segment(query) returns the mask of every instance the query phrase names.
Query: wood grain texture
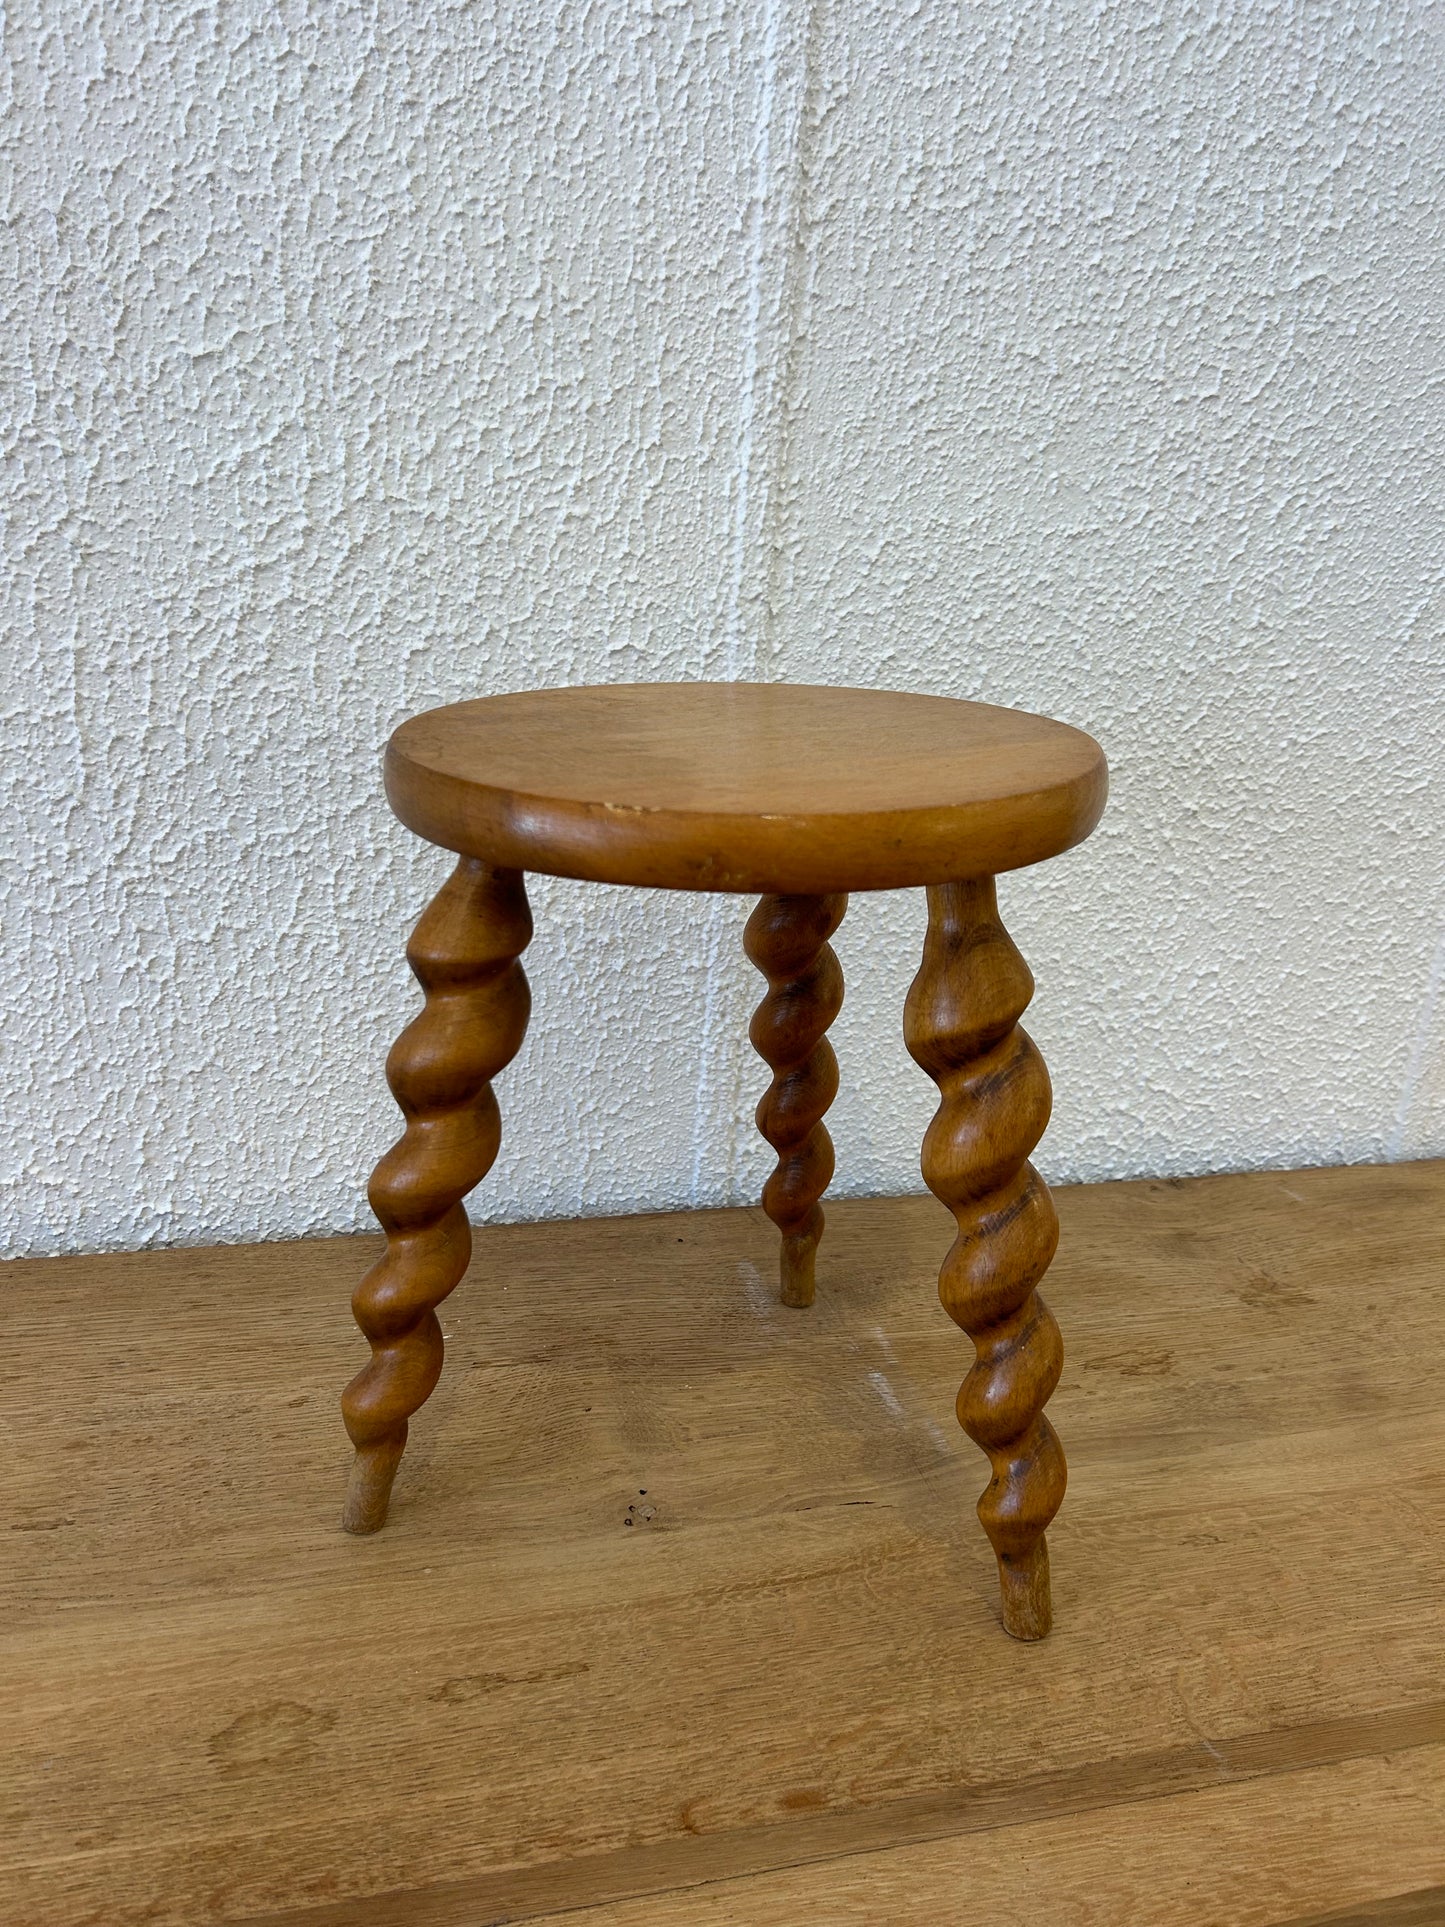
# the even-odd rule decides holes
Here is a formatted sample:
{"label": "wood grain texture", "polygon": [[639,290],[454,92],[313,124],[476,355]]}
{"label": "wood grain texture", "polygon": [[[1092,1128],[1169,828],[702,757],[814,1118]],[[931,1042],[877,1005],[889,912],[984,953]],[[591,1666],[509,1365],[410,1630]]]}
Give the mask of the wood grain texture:
{"label": "wood grain texture", "polygon": [[[824,1878],[806,1867],[567,1913],[578,1927],[795,1927],[801,1922],[826,1920],[830,1927],[994,1927],[1004,1921],[1047,1922],[1050,1927],[1222,1927],[1278,1927],[1280,1906],[1317,1892],[1369,1894],[1383,1884],[1445,1872],[1445,1746],[1432,1746],[1407,1758],[1351,1761],[1247,1788],[1220,1787],[1184,1798],[1148,1801],[1050,1823],[1003,1827],[990,1834],[854,1856],[831,1863]],[[1262,1881],[1265,1866],[1283,1870]]]}
{"label": "wood grain texture", "polygon": [[[1063,1235],[1047,1288],[1071,1341],[1052,1407],[1074,1449],[1070,1501],[1052,1525],[1058,1624],[1040,1646],[996,1636],[994,1556],[970,1515],[974,1453],[942,1414],[958,1380],[959,1335],[932,1292],[949,1216],[931,1197],[830,1203],[827,1287],[802,1321],[770,1289],[777,1233],[761,1209],[478,1230],[489,1289],[455,1292],[442,1308],[449,1365],[414,1433],[392,1505],[407,1530],[358,1541],[336,1531],[335,1493],[348,1453],[329,1390],[366,1351],[343,1300],[380,1238],[48,1261],[2,1267],[8,1455],[0,1502],[0,1666],[7,1720],[0,1760],[0,1920],[22,1927],[167,1927],[270,1918],[291,1927],[474,1927],[654,1895],[657,1921],[675,1920],[697,1883],[806,1870],[804,1920],[856,1903],[856,1857],[962,1843],[928,1894],[972,1895],[967,1872],[1041,1843],[1052,1918],[1088,1920],[1106,1839],[1142,1890],[1197,1905],[1249,1888],[1260,1922],[1299,1921],[1439,1883],[1425,1755],[1444,1744],[1445,1446],[1445,1164],[1064,1188],[1055,1194]],[[1220,1808],[1190,1803],[1224,1790],[1234,1817],[1211,1864],[1186,1857]],[[1330,1778],[1348,1764],[1399,1761],[1398,1780]],[[1097,1905],[1091,1923],[1156,1916]]]}
{"label": "wood grain texture", "polygon": [[1043,860],[1083,840],[1100,817],[1107,790],[1107,766],[1098,744],[1078,729],[1024,712],[920,694],[776,684],[636,684],[519,693],[456,704],[411,718],[392,737],[386,756],[387,794],[399,819],[428,840],[508,867],[606,882],[713,891],[820,894],[927,884],[955,876],[996,873]]}
{"label": "wood grain texture", "polygon": [[342,1518],[345,1530],[362,1535],[384,1525],[393,1481],[407,1440],[409,1419],[432,1393],[443,1366],[444,1342],[435,1309],[464,1277],[471,1253],[470,1228],[461,1200],[490,1170],[500,1144],[500,1114],[491,1083],[522,1046],[531,998],[518,958],[531,938],[532,924],[522,876],[464,857],[416,926],[406,956],[426,995],[425,1007],[393,1045],[386,1066],[387,1081],[406,1119],[405,1133],[375,1168],[369,1199],[386,1235],[386,1251],[357,1287],[352,1302],[356,1322],[371,1343],[371,1359],[348,1385],[341,1401],[346,1427],[356,1449]]}
{"label": "wood grain texture", "polygon": [[1278,1927],[1440,1927],[1445,1921],[1445,1885],[1437,1885],[1379,1899],[1369,1900],[1341,1911],[1278,1923]]}
{"label": "wood grain texture", "polygon": [[931,1191],[953,1212],[958,1234],[942,1265],[938,1293],[951,1318],[973,1339],[977,1356],[957,1396],[958,1422],[988,1454],[992,1475],[976,1509],[998,1559],[1003,1625],[1016,1639],[1039,1640],[1051,1630],[1052,1614],[1046,1528],[1063,1500],[1067,1473],[1060,1443],[1043,1410],[1061,1375],[1064,1353],[1058,1325],[1036,1289],[1058,1246],[1058,1218],[1047,1187],[1028,1159],[1048,1122],[1052,1094],[1042,1057],[1017,1021],[1033,995],[1033,977],[999,920],[994,882],[980,879],[931,887],[924,954],[905,1006],[905,1036],[909,1052],[939,1087],[941,1104],[924,1138],[921,1171]]}
{"label": "wood grain texture", "polygon": [[828,941],[846,913],[847,896],[772,896],[764,897],[749,918],[743,938],[747,957],[766,977],[769,989],[752,1017],[749,1040],[775,1075],[756,1109],[756,1126],[780,1159],[763,1192],[763,1207],[780,1232],[780,1291],[783,1304],[805,1308],[814,1302],[816,1252],[825,1224],[820,1200],[835,1170],[832,1141],[822,1120],[838,1089],[838,1062],[825,1034],[842,1007],[844,988],[841,966]]}
{"label": "wood grain texture", "polygon": [[[749,1921],[755,1889],[763,1896],[780,1891],[809,1918],[832,1918],[832,1907],[848,1897],[877,1905],[871,1882],[856,1880],[855,1861],[873,1857],[890,1870],[899,1863],[882,1857],[899,1846],[981,1839],[985,1854],[1000,1837],[1014,1848],[1026,1823],[1034,1836],[1048,1838],[1058,1822],[1079,1814],[1093,1817],[1089,1836],[1117,1810],[1123,1814],[1122,1836],[1152,1838],[1154,1802],[1172,1801],[1187,1815],[1186,1830],[1212,1824],[1189,1796],[1278,1776],[1384,1756],[1413,1758],[1415,1749],[1445,1748],[1445,1701],[1358,1718],[1257,1734],[1160,1754],[1125,1756],[1072,1773],[1040,1773],[1017,1782],[941,1789],[937,1794],[875,1808],[805,1813],[780,1826],[622,1850],[594,1858],[585,1870],[558,1864],[323,1907],[262,1916],[247,1927],[477,1927],[477,1923],[553,1918],[574,1908],[580,1877],[614,1901],[637,1902],[639,1918],[668,1922],[707,1898],[698,1889],[717,1889]],[[1093,1906],[1085,1868],[1066,1858],[1050,1902],[1079,1898]],[[957,1878],[948,1862],[942,1880],[919,1879],[920,1920],[948,1900],[947,1885]],[[1392,1884],[1401,1871],[1373,1869],[1363,1883],[1353,1869],[1357,1892]],[[1322,1885],[1306,1851],[1296,1856],[1316,1892],[1341,1890]],[[1399,1898],[1377,1904],[1390,1927]],[[777,1882],[780,1860],[799,1878]],[[1246,1875],[1258,1872],[1258,1858],[1242,1863]],[[1147,1917],[1152,1897],[1146,1889],[1140,1909]],[[1219,1905],[1218,1886],[1209,1889],[1209,1904]],[[1412,1839],[1417,1855],[1429,1839]]]}

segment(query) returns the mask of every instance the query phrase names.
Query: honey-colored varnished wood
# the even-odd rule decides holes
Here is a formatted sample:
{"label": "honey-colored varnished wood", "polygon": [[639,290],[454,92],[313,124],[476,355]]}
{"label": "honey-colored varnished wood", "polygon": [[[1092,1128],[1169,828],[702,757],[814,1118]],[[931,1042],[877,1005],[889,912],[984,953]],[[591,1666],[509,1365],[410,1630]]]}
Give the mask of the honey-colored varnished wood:
{"label": "honey-colored varnished wood", "polygon": [[1046,1528],[1062,1501],[1067,1476],[1062,1448],[1042,1409],[1058,1383],[1064,1355],[1058,1325],[1035,1289],[1056,1251],[1059,1222],[1047,1188],[1028,1160],[1048,1121],[1052,1094],[1042,1057],[1017,1021],[1033,994],[1033,977],[999,920],[993,879],[937,885],[928,891],[929,921],[922,962],[907,999],[904,1036],[910,1053],[939,1087],[941,1104],[923,1140],[922,1169],[926,1184],[953,1213],[959,1230],[940,1275],[939,1294],[948,1313],[973,1339],[977,1355],[957,1397],[958,1422],[988,1454],[993,1474],[977,1508],[998,1560],[1003,1624],[1014,1637],[1030,1641],[1048,1634],[1052,1620]]}
{"label": "honey-colored varnished wood", "polygon": [[838,1089],[838,1064],[825,1034],[842,1006],[844,988],[841,966],[828,941],[846,913],[847,896],[771,896],[764,897],[748,920],[744,936],[746,955],[768,980],[768,990],[752,1017],[749,1040],[775,1074],[756,1111],[757,1129],[778,1154],[778,1165],[765,1186],[762,1205],[780,1232],[781,1302],[797,1308],[812,1305],[815,1291],[815,1259],[825,1220],[820,1201],[835,1170],[833,1144],[822,1120]]}
{"label": "honey-colored varnished wood", "polygon": [[403,823],[435,843],[519,869],[611,882],[712,891],[821,894],[928,884],[960,874],[997,873],[1051,857],[1087,837],[1104,805],[1108,775],[1100,746],[1078,729],[1026,712],[948,698],[886,691],[770,684],[689,683],[547,690],[488,697],[427,712],[400,725],[386,751],[387,796]]}
{"label": "honey-colored varnished wood", "polygon": [[371,1345],[371,1360],[349,1384],[341,1400],[347,1430],[356,1449],[342,1517],[346,1531],[361,1534],[377,1531],[386,1519],[392,1484],[406,1443],[409,1419],[432,1393],[442,1368],[444,1344],[435,1309],[458,1284],[468,1267],[472,1239],[462,1199],[490,1170],[500,1144],[500,1114],[490,1081],[517,1055],[531,1011],[529,989],[518,958],[532,936],[532,924],[521,874],[464,857],[416,926],[406,956],[426,995],[425,1007],[399,1037],[387,1059],[387,1081],[407,1120],[404,1135],[377,1165],[369,1190],[370,1203],[387,1236],[387,1249],[355,1290],[352,1312]]}
{"label": "honey-colored varnished wood", "polygon": [[[828,941],[851,891],[883,889],[1002,871],[1048,859],[1088,836],[1103,807],[1108,779],[1100,746],[1077,729],[1025,712],[935,696],[829,687],[696,682],[527,691],[456,704],[409,719],[391,737],[385,760],[388,799],[412,830],[501,876],[529,870],[620,884],[762,894],[745,946],[770,983],[750,1034],[775,1077],[757,1112],[759,1128],[780,1158],[763,1200],[781,1235],[781,1296],[788,1305],[809,1305],[834,1149],[822,1119],[837,1089],[837,1062],[824,1034],[842,1002],[842,977]],[[466,1265],[457,1181],[474,1183],[496,1152],[491,1148],[449,1168],[439,1193],[429,1167],[412,1214],[436,1205],[423,1246],[409,1217],[386,1276],[361,1294],[359,1316],[383,1346],[370,1379],[351,1390],[347,1415],[360,1449],[346,1523],[359,1532],[380,1524],[405,1438],[405,1416],[428,1395],[440,1367],[441,1339],[432,1310]],[[1020,1405],[1047,1375],[1051,1320],[1029,1300],[970,1378],[960,1416],[994,1457],[995,1481],[980,1508],[999,1554],[1009,1631],[1038,1638],[1050,1623],[1047,1553],[1036,1515],[1062,1476],[1063,1460],[1048,1425]],[[446,1143],[458,1126],[450,1111],[414,1131],[417,1146]],[[974,1317],[959,1289],[944,1294],[959,1319]],[[934,1158],[934,1177],[954,1187],[961,1174]],[[1041,1224],[1040,1188],[1022,1200]],[[1019,1241],[998,1224],[996,1243],[1009,1251]],[[430,1105],[426,1061],[416,1102]],[[414,1155],[402,1182],[417,1187]]]}
{"label": "honey-colored varnished wood", "polygon": [[1069,1502],[1051,1527],[1059,1622],[1042,1647],[996,1633],[992,1553],[971,1514],[975,1454],[947,1417],[963,1342],[932,1292],[949,1216],[932,1196],[830,1202],[826,1284],[805,1320],[775,1300],[776,1230],[760,1208],[476,1229],[487,1285],[446,1301],[447,1368],[407,1449],[408,1528],[357,1541],[336,1530],[336,1488],[350,1454],[329,1391],[367,1351],[343,1303],[379,1236],[0,1265],[6,1458],[0,1489],[0,1922],[23,1927],[479,1927],[630,1906],[648,1927],[708,1920],[933,1927],[1019,1920],[1071,1927],[1281,1927],[1445,1883],[1440,1771],[1445,1739],[1445,1162],[1059,1188],[1062,1241],[1046,1287],[1070,1342],[1052,1406],[1073,1451]]}

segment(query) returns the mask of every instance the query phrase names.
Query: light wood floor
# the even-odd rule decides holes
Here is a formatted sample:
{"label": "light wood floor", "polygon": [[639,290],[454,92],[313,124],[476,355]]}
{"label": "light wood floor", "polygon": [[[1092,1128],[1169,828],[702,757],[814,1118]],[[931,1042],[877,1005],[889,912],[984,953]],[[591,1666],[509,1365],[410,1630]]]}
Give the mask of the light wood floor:
{"label": "light wood floor", "polygon": [[361,1351],[346,1306],[368,1239],[34,1263],[3,1268],[6,1443],[0,1616],[0,1914],[4,1927],[111,1927],[247,1920],[278,1927],[469,1927],[567,1914],[581,1927],[924,1923],[963,1927],[1263,1927],[1327,1917],[1397,1926],[1445,1917],[1445,1163],[1076,1188],[1058,1194],[1065,1235],[1050,1281],[1069,1356],[1052,1408],[1072,1463],[1069,1496],[1051,1536],[1058,1627],[1039,1647],[1013,1644],[996,1624],[993,1561],[972,1513],[984,1462],[953,1422],[953,1393],[972,1350],[937,1306],[933,1277],[951,1225],[929,1198],[831,1205],[814,1311],[774,1303],[772,1231],[756,1211],[488,1230],[447,1316],[449,1370],[416,1427],[387,1532],[355,1541],[336,1529],[347,1452],[335,1400]]}

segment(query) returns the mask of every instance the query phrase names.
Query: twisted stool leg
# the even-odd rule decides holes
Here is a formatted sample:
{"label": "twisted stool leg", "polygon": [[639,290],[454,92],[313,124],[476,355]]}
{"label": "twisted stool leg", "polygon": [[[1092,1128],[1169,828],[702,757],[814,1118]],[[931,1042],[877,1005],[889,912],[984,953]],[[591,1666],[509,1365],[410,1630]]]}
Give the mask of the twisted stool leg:
{"label": "twisted stool leg", "polygon": [[755,1113],[759,1131],[780,1157],[763,1193],[763,1207],[781,1232],[781,1294],[784,1305],[805,1307],[813,1303],[815,1255],[825,1218],[819,1201],[834,1172],[833,1145],[822,1120],[838,1088],[838,1062],[824,1034],[843,1004],[843,979],[838,959],[827,941],[842,921],[847,895],[772,895],[763,897],[747,922],[743,944],[750,960],[766,976],[769,987],[750,1024],[750,1042],[775,1074]]}
{"label": "twisted stool leg", "polygon": [[361,1282],[352,1301],[356,1321],[371,1343],[372,1357],[342,1395],[343,1418],[356,1451],[343,1516],[346,1531],[376,1532],[386,1520],[391,1485],[406,1443],[408,1420],[434,1390],[443,1362],[443,1339],[435,1308],[460,1281],[468,1265],[472,1240],[462,1199],[490,1169],[500,1144],[500,1116],[490,1082],[521,1047],[530,1011],[530,992],[518,958],[530,939],[532,924],[521,874],[465,857],[419,921],[407,950],[408,960],[426,995],[425,1007],[396,1040],[385,1066],[389,1085],[406,1118],[405,1133],[375,1168],[369,1200],[387,1236],[387,1251]]}
{"label": "twisted stool leg", "polygon": [[1035,1289],[1057,1248],[1058,1222],[1047,1188],[1027,1159],[1049,1120],[1051,1092],[1044,1060],[1017,1022],[1033,992],[1032,974],[999,921],[994,882],[985,878],[929,888],[929,923],[921,967],[906,1000],[905,1037],[911,1055],[938,1085],[942,1102],[923,1139],[922,1172],[927,1185],[954,1213],[959,1233],[941,1268],[940,1295],[947,1312],[972,1337],[978,1355],[960,1390],[956,1412],[965,1431],[989,1456],[993,1472],[977,1511],[998,1558],[1004,1628],[1020,1640],[1041,1639],[1051,1628],[1051,1606],[1045,1529],[1062,1501],[1067,1475],[1062,1449],[1042,1410],[1060,1378],[1063,1345],[1057,1324]]}

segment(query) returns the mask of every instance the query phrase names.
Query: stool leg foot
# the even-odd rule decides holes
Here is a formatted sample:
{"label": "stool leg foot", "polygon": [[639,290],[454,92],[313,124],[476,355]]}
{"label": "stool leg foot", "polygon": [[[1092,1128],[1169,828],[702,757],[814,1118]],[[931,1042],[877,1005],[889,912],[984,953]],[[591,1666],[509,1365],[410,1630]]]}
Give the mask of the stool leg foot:
{"label": "stool leg foot", "polygon": [[408,960],[426,995],[425,1007],[395,1042],[385,1066],[389,1085],[407,1121],[404,1134],[375,1168],[368,1194],[386,1236],[387,1250],[358,1285],[353,1312],[373,1354],[342,1395],[343,1416],[356,1453],[343,1514],[344,1529],[364,1535],[385,1524],[391,1486],[406,1443],[408,1420],[433,1391],[443,1364],[443,1339],[435,1308],[461,1280],[470,1258],[471,1233],[461,1200],[489,1171],[500,1143],[500,1116],[490,1083],[521,1047],[530,1011],[530,993],[518,958],[533,934],[522,874],[464,857],[419,922],[408,947]]}
{"label": "stool leg foot", "polygon": [[407,1434],[407,1421],[403,1418],[389,1435],[376,1443],[357,1447],[348,1482],[342,1517],[343,1529],[355,1535],[365,1535],[379,1530],[386,1522],[392,1484],[404,1450]]}
{"label": "stool leg foot", "polygon": [[778,1163],[763,1192],[763,1207],[781,1233],[780,1279],[782,1303],[803,1308],[813,1303],[815,1254],[825,1220],[819,1201],[834,1172],[833,1145],[822,1120],[838,1089],[838,1065],[825,1033],[842,1006],[842,969],[828,941],[845,915],[847,896],[839,895],[770,895],[762,898],[748,920],[744,937],[745,954],[767,979],[768,989],[749,1026],[752,1045],[775,1074],[755,1113],[759,1132],[778,1153]]}
{"label": "stool leg foot", "polygon": [[1048,1190],[1027,1159],[1048,1121],[1052,1094],[1042,1057],[1017,1022],[1033,993],[1033,977],[999,920],[993,879],[986,878],[931,887],[925,952],[906,1004],[905,1035],[908,1051],[939,1087],[941,1104],[923,1139],[922,1172],[928,1187],[953,1211],[959,1231],[942,1267],[939,1289],[947,1313],[972,1337],[978,1355],[958,1394],[958,1421],[989,1456],[993,1473],[977,1510],[998,1559],[1004,1627],[1022,1641],[1043,1638],[1052,1623],[1045,1533],[1063,1498],[1067,1472],[1061,1446],[1042,1410],[1061,1374],[1062,1342],[1057,1324],[1035,1290],[1057,1248],[1058,1222]]}

